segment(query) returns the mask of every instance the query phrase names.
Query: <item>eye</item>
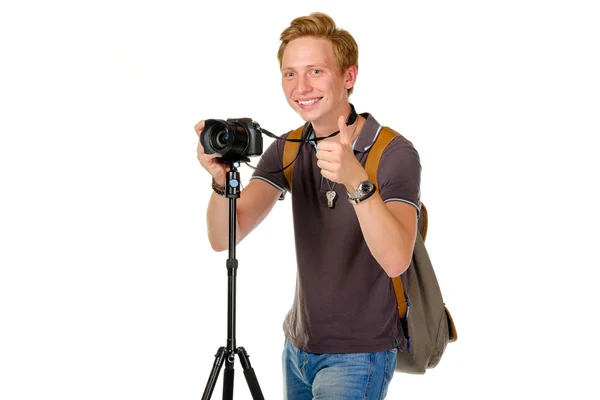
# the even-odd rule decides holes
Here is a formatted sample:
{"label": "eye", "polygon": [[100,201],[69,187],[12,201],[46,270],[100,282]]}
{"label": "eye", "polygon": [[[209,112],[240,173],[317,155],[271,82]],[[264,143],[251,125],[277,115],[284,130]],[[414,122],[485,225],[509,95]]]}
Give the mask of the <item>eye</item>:
{"label": "eye", "polygon": [[321,74],[322,71],[319,69],[314,69],[311,71],[312,75],[317,75]]}
{"label": "eye", "polygon": [[294,72],[288,71],[289,72],[285,72],[284,75],[285,78],[290,78],[294,76]]}

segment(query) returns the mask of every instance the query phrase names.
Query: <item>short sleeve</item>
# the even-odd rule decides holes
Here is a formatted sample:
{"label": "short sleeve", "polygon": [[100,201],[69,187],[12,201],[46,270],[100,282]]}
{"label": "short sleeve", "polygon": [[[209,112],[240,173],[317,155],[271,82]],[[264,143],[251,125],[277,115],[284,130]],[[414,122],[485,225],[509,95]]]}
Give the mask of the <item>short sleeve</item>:
{"label": "short sleeve", "polygon": [[413,205],[417,210],[417,215],[420,215],[420,198],[421,166],[419,154],[410,141],[403,137],[399,136],[390,142],[384,151],[381,158],[378,169],[378,175],[379,191],[384,202],[397,201],[401,201]]}
{"label": "short sleeve", "polygon": [[260,179],[272,185],[276,188],[281,191],[280,201],[284,199],[285,195],[289,190],[289,186],[282,170],[282,157],[285,140],[280,140],[287,138],[289,132],[281,136],[281,139],[274,140],[265,150],[261,156],[253,173],[251,179]]}

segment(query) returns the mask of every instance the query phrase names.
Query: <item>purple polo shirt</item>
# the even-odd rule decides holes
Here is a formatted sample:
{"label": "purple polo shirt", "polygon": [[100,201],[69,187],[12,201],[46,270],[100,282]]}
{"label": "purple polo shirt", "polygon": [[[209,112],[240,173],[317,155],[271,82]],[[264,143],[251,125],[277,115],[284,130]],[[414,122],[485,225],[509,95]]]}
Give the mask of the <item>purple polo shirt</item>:
{"label": "purple polo shirt", "polygon": [[[373,257],[364,240],[353,206],[348,202],[344,185],[333,187],[337,194],[334,209],[328,208],[326,194],[332,184],[323,178],[317,165],[316,150],[312,144],[302,144],[300,154],[294,165],[292,202],[297,269],[296,289],[292,306],[283,323],[284,336],[296,347],[312,353],[337,353],[376,352],[391,349],[396,338],[403,345],[403,334],[398,319],[397,304],[391,280]],[[401,136],[394,139],[386,148],[380,161],[378,173],[379,191],[384,201],[401,201],[413,205],[419,213],[421,168],[419,155],[410,141]],[[275,140],[263,152],[251,179],[262,179],[282,191],[282,200],[289,188],[283,172],[271,173],[282,168],[283,140]],[[357,158],[364,167],[369,150],[382,127],[369,113],[363,113],[366,122],[353,147]],[[287,138],[289,132],[281,137]]]}

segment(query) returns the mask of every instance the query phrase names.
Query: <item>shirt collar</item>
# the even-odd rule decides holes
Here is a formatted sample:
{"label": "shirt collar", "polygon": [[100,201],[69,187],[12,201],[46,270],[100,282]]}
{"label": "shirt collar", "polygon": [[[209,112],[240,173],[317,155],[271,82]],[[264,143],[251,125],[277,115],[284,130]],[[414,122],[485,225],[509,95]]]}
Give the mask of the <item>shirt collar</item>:
{"label": "shirt collar", "polygon": [[[353,151],[361,153],[368,151],[373,144],[375,140],[376,140],[381,129],[381,125],[377,121],[370,113],[361,113],[360,115],[366,119],[358,138],[353,142]],[[314,141],[315,135],[314,131],[310,131],[309,142],[316,149],[318,144]]]}
{"label": "shirt collar", "polygon": [[377,138],[380,131],[382,127],[374,117],[369,113],[361,113],[360,115],[366,119],[359,136],[353,143],[353,150],[362,153],[368,151],[371,147]]}

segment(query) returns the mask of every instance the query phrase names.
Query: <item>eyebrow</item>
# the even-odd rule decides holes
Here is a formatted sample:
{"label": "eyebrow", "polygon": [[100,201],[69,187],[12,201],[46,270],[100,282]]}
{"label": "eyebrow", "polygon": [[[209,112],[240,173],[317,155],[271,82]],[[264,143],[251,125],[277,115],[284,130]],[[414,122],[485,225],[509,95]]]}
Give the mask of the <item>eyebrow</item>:
{"label": "eyebrow", "polygon": [[324,64],[311,64],[309,65],[308,65],[300,67],[285,67],[281,70],[284,71],[300,69],[309,69],[316,68],[327,69],[328,67]]}

